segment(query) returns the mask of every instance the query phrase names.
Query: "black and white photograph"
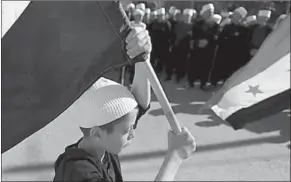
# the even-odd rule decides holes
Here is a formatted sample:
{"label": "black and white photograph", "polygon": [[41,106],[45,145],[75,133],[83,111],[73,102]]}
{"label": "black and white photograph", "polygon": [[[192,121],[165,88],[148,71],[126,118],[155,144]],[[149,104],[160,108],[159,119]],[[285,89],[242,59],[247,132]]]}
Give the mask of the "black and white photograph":
{"label": "black and white photograph", "polygon": [[159,0],[137,1],[126,0],[116,1],[15,1],[1,0],[1,181],[87,181],[225,181],[290,181],[290,19],[291,1],[218,1],[195,0],[189,1],[175,1]]}

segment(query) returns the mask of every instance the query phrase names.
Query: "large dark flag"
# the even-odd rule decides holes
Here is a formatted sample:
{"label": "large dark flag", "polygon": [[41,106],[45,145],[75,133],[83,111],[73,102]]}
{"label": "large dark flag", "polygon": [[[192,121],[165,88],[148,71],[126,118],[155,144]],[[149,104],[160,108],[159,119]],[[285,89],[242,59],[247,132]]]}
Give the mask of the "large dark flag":
{"label": "large dark flag", "polygon": [[[124,31],[120,33],[121,28],[124,23],[123,17],[120,11],[118,2],[108,1],[88,1],[64,2],[34,1],[25,6],[24,10],[21,14],[9,13],[13,16],[17,16],[17,20],[14,22],[8,20],[4,26],[2,34],[2,97],[1,101],[2,107],[2,153],[14,146],[49,123],[58,116],[65,110],[90,86],[104,73],[111,68],[126,63],[126,58],[123,53],[124,37]],[[9,14],[3,13],[3,24]]]}
{"label": "large dark flag", "polygon": [[208,101],[207,105],[222,119],[227,121],[235,129],[242,129],[247,123],[251,123],[278,113],[283,110],[290,108],[290,14],[285,20],[281,22],[281,25],[268,36],[256,54],[250,62],[235,73],[230,77],[222,88]]}

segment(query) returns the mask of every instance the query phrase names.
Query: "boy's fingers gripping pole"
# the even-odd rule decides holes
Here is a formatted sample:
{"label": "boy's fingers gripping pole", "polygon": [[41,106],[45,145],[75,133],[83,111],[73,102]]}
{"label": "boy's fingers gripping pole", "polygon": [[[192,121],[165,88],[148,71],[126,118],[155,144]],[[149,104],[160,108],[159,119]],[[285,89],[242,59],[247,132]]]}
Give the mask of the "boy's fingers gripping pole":
{"label": "boy's fingers gripping pole", "polygon": [[[178,134],[182,132],[180,125],[171,107],[167,98],[159,81],[151,65],[149,60],[145,60],[147,61],[143,61],[144,67],[148,78],[150,82],[152,88],[159,102],[172,129],[176,134]],[[123,8],[121,3],[119,1],[119,8],[121,13],[124,18],[125,23],[128,27],[130,23],[128,18]],[[145,58],[148,59],[150,59],[150,57]]]}

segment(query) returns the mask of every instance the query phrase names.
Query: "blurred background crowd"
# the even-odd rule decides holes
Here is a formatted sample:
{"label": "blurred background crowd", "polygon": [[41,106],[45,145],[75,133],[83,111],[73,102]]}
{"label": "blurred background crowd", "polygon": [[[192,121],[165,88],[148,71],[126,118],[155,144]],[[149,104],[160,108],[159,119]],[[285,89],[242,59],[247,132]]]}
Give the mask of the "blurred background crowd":
{"label": "blurred background crowd", "polygon": [[[142,26],[148,30],[152,40],[153,48],[151,55],[151,63],[158,76],[165,81],[174,79],[179,84],[182,78],[187,80],[187,87],[193,88],[198,83],[203,91],[215,87],[224,83],[227,78],[244,65],[254,56],[267,36],[276,28],[289,12],[290,8],[290,1],[214,1],[212,2],[202,1],[136,1],[132,2],[128,1],[123,5],[132,24],[136,26]],[[134,67],[128,66],[124,73],[128,73],[130,82],[132,81],[134,73]]]}

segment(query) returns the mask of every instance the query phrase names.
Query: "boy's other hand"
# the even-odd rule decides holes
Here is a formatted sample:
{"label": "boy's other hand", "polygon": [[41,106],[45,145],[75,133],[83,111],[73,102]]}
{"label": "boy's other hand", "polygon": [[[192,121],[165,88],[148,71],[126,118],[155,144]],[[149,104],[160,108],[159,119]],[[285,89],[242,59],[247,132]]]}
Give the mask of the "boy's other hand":
{"label": "boy's other hand", "polygon": [[172,131],[169,131],[168,136],[168,152],[173,152],[177,154],[181,159],[185,159],[195,152],[196,148],[195,138],[194,138],[188,130],[186,127],[182,128],[182,132],[178,134],[176,134]]}

